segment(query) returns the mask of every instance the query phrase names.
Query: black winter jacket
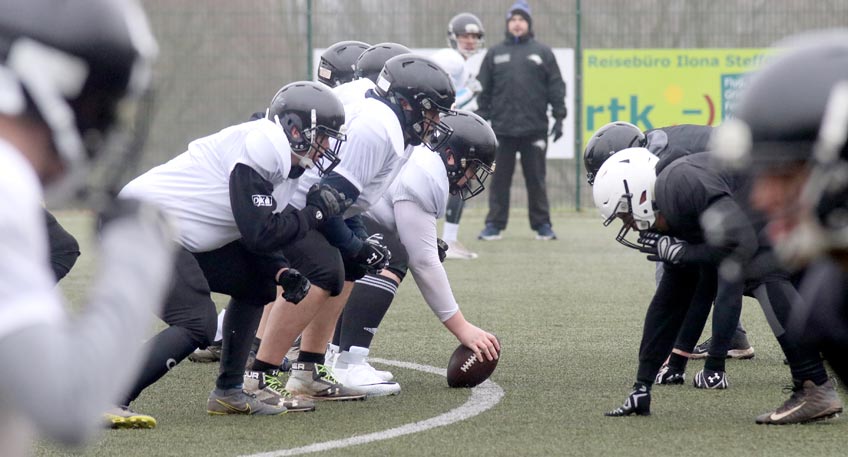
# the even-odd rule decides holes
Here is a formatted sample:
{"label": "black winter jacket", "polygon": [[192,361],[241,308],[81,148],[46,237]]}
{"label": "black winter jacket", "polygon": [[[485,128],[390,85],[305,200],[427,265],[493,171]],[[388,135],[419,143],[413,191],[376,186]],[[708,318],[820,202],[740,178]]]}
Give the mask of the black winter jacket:
{"label": "black winter jacket", "polygon": [[491,122],[494,132],[499,136],[509,137],[546,136],[548,129],[547,106],[551,105],[553,118],[559,122],[566,117],[565,96],[565,85],[551,48],[537,41],[531,36],[524,36],[517,40],[511,37],[489,49],[482,63],[478,77],[483,89],[477,99],[479,108],[477,114]]}

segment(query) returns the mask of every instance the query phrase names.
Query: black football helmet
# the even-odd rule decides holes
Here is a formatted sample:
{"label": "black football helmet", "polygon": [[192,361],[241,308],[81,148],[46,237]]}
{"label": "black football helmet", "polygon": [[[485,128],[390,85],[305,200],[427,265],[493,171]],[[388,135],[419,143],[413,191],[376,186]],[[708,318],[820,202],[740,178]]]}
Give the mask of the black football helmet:
{"label": "black football helmet", "polygon": [[363,52],[356,61],[354,75],[355,79],[367,78],[376,83],[377,79],[385,64],[390,58],[404,54],[408,54],[412,52],[408,47],[396,43],[387,42],[377,44],[370,47]]}
{"label": "black football helmet", "polygon": [[[485,188],[484,184],[489,175],[495,172],[495,156],[498,142],[495,134],[487,122],[477,115],[468,111],[456,111],[455,115],[447,117],[444,121],[453,131],[449,139],[439,147],[438,151],[445,165],[450,186],[450,193],[454,195],[460,195],[463,200],[467,200],[481,193]],[[458,183],[467,173],[469,169],[473,171],[473,175],[462,186]]]}
{"label": "black football helmet", "polygon": [[[485,47],[485,32],[482,23],[478,17],[470,13],[460,13],[453,17],[448,24],[447,36],[447,40],[450,47],[456,50],[466,58],[478,52]],[[462,34],[474,34],[478,35],[478,44],[475,50],[470,52],[460,48],[457,42],[457,35]]]}
{"label": "black football helmet", "polygon": [[644,147],[646,143],[646,137],[642,131],[634,125],[623,121],[617,121],[605,125],[596,131],[589,140],[584,152],[584,163],[587,175],[587,180],[590,185],[594,185],[594,179],[604,162],[612,155],[621,150],[633,147]]}
{"label": "black football helmet", "polygon": [[424,144],[429,148],[435,151],[438,147],[449,139],[452,131],[442,119],[437,122],[430,121],[425,115],[427,111],[438,111],[440,117],[456,114],[451,108],[455,101],[455,89],[450,78],[444,70],[431,60],[422,56],[408,54],[394,57],[387,61],[376,82],[376,93],[395,106],[400,116],[401,124],[412,145]]}
{"label": "black football helmet", "polygon": [[102,159],[109,154],[119,167],[133,162],[140,148],[127,148],[126,144],[141,143],[125,132],[132,129],[139,102],[146,93],[150,81],[152,61],[157,53],[157,45],[148,25],[146,17],[137,3],[129,1],[91,0],[68,1],[48,0],[7,0],[0,3],[0,89],[3,94],[0,113],[11,116],[28,116],[46,124],[52,133],[53,145],[65,169],[64,178],[51,186],[49,197],[57,197],[62,201],[82,190],[88,170],[96,159]]}
{"label": "black football helmet", "polygon": [[[341,144],[347,139],[344,133],[345,113],[343,105],[332,91],[324,85],[307,81],[289,83],[279,90],[272,100],[266,114],[266,118],[274,122],[284,130],[292,150],[300,159],[300,163],[292,165],[306,168],[317,167],[320,176],[329,173],[341,160],[338,154]],[[318,134],[325,135],[331,139],[331,148],[326,148],[319,143]],[[308,154],[313,147],[322,158],[316,162]]]}
{"label": "black football helmet", "polygon": [[800,206],[795,202],[787,202],[785,212],[798,212],[809,208],[812,212],[783,240],[774,246],[789,267],[801,266],[814,257],[827,250],[848,250],[848,127],[848,29],[804,33],[776,44],[777,53],[747,79],[740,101],[733,109],[734,119],[726,121],[715,132],[711,146],[712,153],[725,164],[754,171],[780,173],[793,165],[806,164],[812,168],[800,196]]}
{"label": "black football helmet", "polygon": [[322,53],[317,73],[318,80],[330,87],[335,87],[353,80],[354,76],[356,61],[365,50],[369,48],[369,45],[360,41],[342,41],[332,45]]}

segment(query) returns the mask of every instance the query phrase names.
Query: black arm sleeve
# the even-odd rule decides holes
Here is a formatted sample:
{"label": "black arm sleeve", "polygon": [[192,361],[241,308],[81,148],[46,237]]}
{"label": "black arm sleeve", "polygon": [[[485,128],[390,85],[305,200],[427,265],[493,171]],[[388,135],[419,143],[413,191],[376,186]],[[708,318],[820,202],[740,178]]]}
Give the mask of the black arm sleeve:
{"label": "black arm sleeve", "polygon": [[[352,227],[345,223],[342,217],[334,217],[327,220],[320,230],[330,244],[339,249],[344,256],[348,257],[354,255],[359,252],[362,247],[362,241],[357,235]],[[331,172],[321,180],[321,184],[330,186],[342,193],[349,199],[354,201],[358,198],[359,192],[354,185],[341,175]]]}
{"label": "black arm sleeve", "polygon": [[273,185],[262,177],[254,169],[244,164],[237,164],[230,175],[229,188],[231,206],[235,220],[242,237],[242,242],[249,250],[259,253],[269,253],[301,238],[312,228],[308,218],[299,211],[273,213],[277,203],[273,200]]}

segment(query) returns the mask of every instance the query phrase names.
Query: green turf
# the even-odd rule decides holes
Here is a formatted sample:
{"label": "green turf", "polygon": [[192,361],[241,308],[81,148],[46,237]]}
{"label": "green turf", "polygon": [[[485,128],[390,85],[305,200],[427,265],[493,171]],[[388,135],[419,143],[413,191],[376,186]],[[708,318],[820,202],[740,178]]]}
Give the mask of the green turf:
{"label": "green turf", "polygon": [[[595,214],[555,214],[554,227],[561,240],[553,242],[534,242],[524,214],[515,214],[503,241],[480,242],[473,239],[483,223],[480,212],[464,216],[462,239],[481,256],[476,262],[450,261],[446,264],[458,300],[468,320],[497,334],[503,345],[503,357],[492,379],[506,391],[501,404],[470,420],[408,436],[326,452],[333,456],[420,455],[528,456],[533,455],[693,455],[738,456],[843,455],[848,422],[845,418],[806,426],[770,427],[754,425],[753,417],[779,405],[788,395],[781,390],[790,380],[777,345],[756,302],[746,301],[742,315],[757,356],[752,360],[727,363],[731,388],[726,391],[700,391],[687,384],[703,363],[690,363],[686,386],[658,386],[654,392],[651,418],[604,418],[602,412],[620,405],[633,381],[644,313],[653,291],[653,265],[613,241],[615,229],[603,227]],[[206,416],[205,401],[218,368],[185,362],[143,394],[133,407],[158,418],[159,428],[148,431],[109,431],[84,456],[230,456],[290,448],[378,431],[436,416],[465,403],[470,391],[448,388],[443,377],[415,371],[391,367],[404,391],[398,396],[353,403],[319,404],[318,412],[270,418]],[[457,342],[433,316],[410,279],[402,288],[372,347],[372,356],[444,367]],[[93,254],[83,238],[85,253],[62,287],[74,303],[82,302],[80,288],[90,280]],[[87,217],[79,213],[58,214],[63,225],[82,238],[86,232]],[[66,452],[47,445],[38,447],[37,456],[62,455]]]}

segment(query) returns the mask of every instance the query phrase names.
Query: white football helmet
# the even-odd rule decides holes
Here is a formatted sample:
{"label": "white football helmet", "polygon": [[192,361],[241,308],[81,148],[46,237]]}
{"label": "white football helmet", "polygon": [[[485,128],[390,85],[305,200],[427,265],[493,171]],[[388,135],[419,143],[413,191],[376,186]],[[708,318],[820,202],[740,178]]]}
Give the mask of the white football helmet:
{"label": "white football helmet", "polygon": [[654,186],[656,179],[656,165],[660,159],[645,148],[629,148],[618,152],[605,161],[596,175],[593,190],[593,196],[595,204],[604,219],[604,226],[610,225],[617,217],[622,217],[624,224],[615,240],[633,249],[638,247],[624,239],[632,225],[638,230],[647,230],[653,227],[656,220],[654,204]]}

